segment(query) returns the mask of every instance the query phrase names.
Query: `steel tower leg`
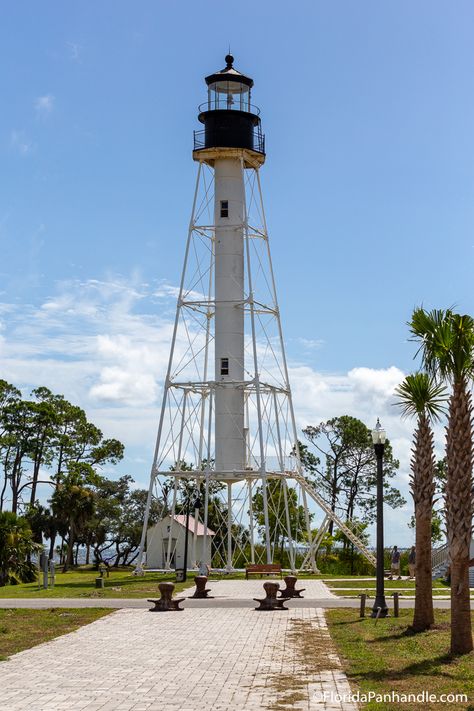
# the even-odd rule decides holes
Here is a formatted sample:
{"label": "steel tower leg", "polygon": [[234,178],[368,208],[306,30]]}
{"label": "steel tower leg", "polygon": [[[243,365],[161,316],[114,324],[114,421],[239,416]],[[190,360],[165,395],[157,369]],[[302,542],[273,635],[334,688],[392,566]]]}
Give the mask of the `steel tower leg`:
{"label": "steel tower leg", "polygon": [[166,561],[165,566],[166,570],[171,570],[171,557],[172,537],[176,507],[177,496],[178,480],[176,477],[174,480],[173,495],[171,513],[171,523],[170,530],[168,538]]}
{"label": "steel tower leg", "polygon": [[202,562],[207,564],[208,555],[207,551],[208,539],[208,521],[209,499],[209,471],[207,471],[205,479],[205,492],[204,515],[204,530],[202,550]]}
{"label": "steel tower leg", "polygon": [[180,309],[186,272],[193,232],[197,198],[200,181],[202,167],[200,163],[199,166],[196,182],[192,209],[188,232],[188,236],[183,267],[180,284],[180,291],[176,313],[167,372],[165,380],[162,406],[161,411],[150,478],[150,482],[144,516],[143,526],[138,556],[137,558],[138,562],[135,572],[139,573],[143,572],[142,565],[143,553],[145,544],[154,483],[154,479],[158,468],[158,459],[163,429],[171,370],[173,363],[176,339],[180,314]]}
{"label": "steel tower leg", "polygon": [[250,560],[251,564],[255,564],[255,556],[254,533],[253,505],[252,496],[253,496],[252,485],[252,480],[249,478],[247,484],[248,488],[249,510],[249,521],[250,543],[251,558]]}
{"label": "steel tower leg", "polygon": [[[256,396],[256,401],[259,439],[260,459],[260,469],[262,484],[262,493],[264,513],[265,540],[266,550],[266,562],[271,564],[272,560],[269,519],[268,507],[265,450],[262,423],[262,409],[258,360],[256,329],[255,307],[253,291],[253,284],[250,251],[250,240],[247,203],[244,190],[244,224],[246,248],[246,257],[248,273],[247,275],[249,292],[247,301],[250,307],[250,315],[252,339],[252,347],[254,371],[254,381]],[[242,160],[241,169],[244,177],[244,165]]]}

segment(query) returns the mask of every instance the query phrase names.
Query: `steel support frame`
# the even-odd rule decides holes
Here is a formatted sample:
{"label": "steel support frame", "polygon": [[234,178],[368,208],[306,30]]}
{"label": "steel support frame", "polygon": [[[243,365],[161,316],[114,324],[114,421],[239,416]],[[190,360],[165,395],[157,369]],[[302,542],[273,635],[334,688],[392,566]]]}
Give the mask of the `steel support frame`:
{"label": "steel support frame", "polygon": [[[232,568],[232,556],[235,548],[232,544],[232,481],[211,469],[212,447],[213,396],[217,383],[209,378],[209,358],[212,339],[212,325],[214,301],[212,297],[214,248],[213,225],[197,225],[196,211],[199,188],[206,167],[199,163],[173,333],[149,486],[136,572],[142,572],[144,553],[151,501],[155,485],[161,475],[174,476],[172,517],[175,513],[179,478],[205,480],[204,511],[204,531],[201,560],[207,561],[209,544],[208,527],[210,484],[214,480],[228,484],[227,555],[227,568]],[[260,231],[250,227],[246,191],[244,189],[244,252],[247,270],[247,298],[242,305],[249,317],[251,336],[251,355],[254,373],[252,378],[239,384],[246,392],[246,430],[250,427],[248,412],[248,398],[252,397],[257,411],[259,471],[244,471],[234,479],[246,483],[248,502],[251,562],[255,562],[255,532],[253,514],[254,481],[258,478],[262,485],[266,562],[272,562],[267,487],[269,477],[281,477],[283,486],[284,512],[291,569],[296,571],[296,559],[288,501],[288,483],[292,480],[301,491],[309,549],[305,559],[313,571],[317,571],[315,556],[323,534],[311,537],[311,514],[308,503],[308,496],[325,514],[324,526],[331,518],[347,535],[344,523],[329,511],[326,503],[304,477],[299,456],[297,430],[292,400],[271,255],[258,166],[250,167],[241,158],[242,179],[245,183],[245,171],[254,171],[263,226]],[[178,451],[183,457],[183,432],[187,426],[186,413],[188,394],[201,397],[199,424],[197,465],[194,471],[170,472],[159,459],[164,432],[164,418],[171,388],[183,391]],[[204,340],[204,367],[200,379],[180,382],[171,379],[178,327],[182,309],[197,310],[206,317]],[[278,336],[283,378],[279,386],[271,385],[263,380],[259,368],[259,356],[256,328],[256,315],[266,313],[275,319]],[[187,269],[195,234],[209,236],[210,260],[207,298],[183,298]],[[259,303],[254,298],[250,243],[255,238],[265,242],[269,282],[271,287],[272,307]],[[272,397],[278,444],[276,452],[280,471],[268,471],[263,428],[262,396]],[[277,395],[287,399],[289,418],[285,431],[291,433],[295,454],[293,471],[286,471]],[[374,556],[360,542],[356,535],[348,529],[350,540],[373,562]],[[169,536],[165,567],[171,566],[171,535]],[[209,205],[212,198],[209,187],[204,193]],[[250,437],[246,434],[246,452],[250,447]],[[206,447],[206,463],[202,458]]]}

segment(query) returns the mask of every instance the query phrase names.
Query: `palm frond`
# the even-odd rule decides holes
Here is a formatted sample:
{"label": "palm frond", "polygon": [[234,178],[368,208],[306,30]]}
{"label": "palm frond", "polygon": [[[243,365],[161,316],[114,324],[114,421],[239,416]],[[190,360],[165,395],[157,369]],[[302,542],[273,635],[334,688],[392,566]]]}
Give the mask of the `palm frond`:
{"label": "palm frond", "polygon": [[451,309],[427,311],[421,307],[414,309],[409,325],[411,336],[410,340],[417,342],[419,347],[415,356],[421,355],[422,368],[431,376],[453,382],[463,377],[470,378],[474,375],[474,320],[471,316],[454,313]]}
{"label": "palm frond", "polygon": [[439,421],[442,415],[446,410],[445,404],[449,397],[447,389],[444,384],[437,382],[433,376],[425,372],[417,372],[407,376],[403,382],[396,388],[395,392],[398,398],[394,404],[402,408],[402,417],[411,417],[425,415],[430,421]]}

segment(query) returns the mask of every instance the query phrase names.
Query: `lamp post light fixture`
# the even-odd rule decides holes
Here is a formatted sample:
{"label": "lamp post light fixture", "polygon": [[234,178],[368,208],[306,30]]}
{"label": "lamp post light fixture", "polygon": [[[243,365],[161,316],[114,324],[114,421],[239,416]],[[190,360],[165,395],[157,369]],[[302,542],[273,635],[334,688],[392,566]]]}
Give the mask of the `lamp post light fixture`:
{"label": "lamp post light fixture", "polygon": [[380,423],[378,418],[377,422],[372,434],[372,438],[377,461],[377,504],[376,555],[376,598],[372,610],[371,617],[388,617],[388,608],[385,600],[384,587],[384,538],[383,515],[383,462],[386,434]]}
{"label": "lamp post light fixture", "polygon": [[[191,495],[187,495],[186,510],[185,533],[185,543],[183,573],[183,582],[187,581],[187,573],[188,551],[188,542],[189,526],[190,504]],[[197,494],[194,503],[194,513],[199,512],[199,510],[202,506],[202,503]]]}

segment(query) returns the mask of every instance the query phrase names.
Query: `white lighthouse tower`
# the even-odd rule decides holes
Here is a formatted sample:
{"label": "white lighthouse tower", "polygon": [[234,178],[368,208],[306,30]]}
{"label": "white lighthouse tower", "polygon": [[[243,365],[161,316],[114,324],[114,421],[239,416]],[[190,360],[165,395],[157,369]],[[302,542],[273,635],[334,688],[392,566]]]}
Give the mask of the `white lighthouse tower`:
{"label": "white lighthouse tower", "polygon": [[[286,553],[289,567],[315,567],[314,555],[331,518],[373,563],[373,556],[335,514],[301,472],[295,422],[258,169],[265,163],[265,145],[259,109],[251,103],[253,80],[233,68],[234,57],[227,55],[225,68],[206,77],[207,101],[199,107],[199,120],[205,128],[194,133],[193,159],[198,163],[198,171],[156,443],[138,565],[141,570],[146,543],[148,567],[170,568],[179,542],[172,535],[172,525],[167,539],[160,538],[160,551],[154,546],[149,517],[154,496],[170,520],[192,506],[194,532],[190,564],[202,560],[230,570],[245,563],[272,562],[276,555]],[[316,511],[323,511],[323,522],[312,520]],[[202,527],[198,551],[196,542],[198,526]],[[318,535],[313,540],[310,528],[318,526]],[[212,528],[212,538],[205,533]]]}

